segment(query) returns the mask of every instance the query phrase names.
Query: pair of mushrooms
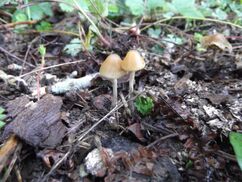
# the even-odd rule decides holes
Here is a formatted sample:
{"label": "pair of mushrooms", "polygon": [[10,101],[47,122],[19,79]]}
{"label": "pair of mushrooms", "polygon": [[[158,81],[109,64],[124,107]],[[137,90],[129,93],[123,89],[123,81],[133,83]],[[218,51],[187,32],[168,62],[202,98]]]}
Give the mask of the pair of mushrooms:
{"label": "pair of mushrooms", "polygon": [[133,93],[134,82],[135,76],[135,72],[144,68],[145,64],[144,60],[141,56],[138,51],[134,50],[130,50],[122,61],[119,55],[115,54],[112,54],[108,56],[102,64],[99,71],[101,76],[106,78],[112,81],[113,85],[113,103],[112,101],[113,106],[117,106],[117,80],[121,77],[130,72],[129,85],[129,94]]}

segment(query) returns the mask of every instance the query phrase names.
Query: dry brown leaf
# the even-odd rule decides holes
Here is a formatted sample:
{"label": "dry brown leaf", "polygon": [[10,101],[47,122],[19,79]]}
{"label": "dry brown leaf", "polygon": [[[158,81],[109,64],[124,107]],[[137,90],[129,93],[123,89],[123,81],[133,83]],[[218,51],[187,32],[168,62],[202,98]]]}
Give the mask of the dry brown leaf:
{"label": "dry brown leaf", "polygon": [[201,41],[201,45],[205,48],[214,47],[214,46],[222,50],[223,51],[227,49],[231,54],[232,50],[232,46],[228,41],[223,34],[216,34],[212,35],[204,36]]}

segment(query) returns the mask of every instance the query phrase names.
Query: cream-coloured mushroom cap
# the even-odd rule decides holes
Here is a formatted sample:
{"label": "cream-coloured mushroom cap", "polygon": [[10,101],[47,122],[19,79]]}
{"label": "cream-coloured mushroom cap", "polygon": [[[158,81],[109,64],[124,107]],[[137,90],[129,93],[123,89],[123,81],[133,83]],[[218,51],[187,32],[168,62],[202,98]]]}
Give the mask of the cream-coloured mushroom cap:
{"label": "cream-coloured mushroom cap", "polygon": [[100,75],[108,79],[117,79],[121,77],[127,73],[123,70],[122,71],[121,65],[120,63],[122,62],[121,57],[116,54],[112,54],[108,56],[102,64],[99,71]]}
{"label": "cream-coloured mushroom cap", "polygon": [[141,56],[138,51],[134,50],[129,50],[127,54],[124,59],[121,63],[121,66],[123,70],[128,71],[137,71],[143,69],[145,67],[145,63],[143,58]]}

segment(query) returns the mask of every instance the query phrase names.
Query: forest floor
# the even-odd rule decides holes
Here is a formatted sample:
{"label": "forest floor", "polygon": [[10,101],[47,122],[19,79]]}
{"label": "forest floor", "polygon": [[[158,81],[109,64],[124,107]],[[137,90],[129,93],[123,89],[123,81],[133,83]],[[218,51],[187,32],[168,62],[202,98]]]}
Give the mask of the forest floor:
{"label": "forest floor", "polygon": [[[6,125],[1,131],[1,142],[8,141],[0,152],[0,167],[2,171],[1,178],[8,181],[201,181],[241,181],[242,175],[229,140],[229,131],[242,131],[242,46],[241,31],[230,26],[206,22],[197,22],[196,28],[185,29],[186,20],[179,20],[166,24],[160,24],[163,31],[178,35],[187,41],[181,45],[163,40],[163,34],[156,38],[126,30],[106,29],[101,30],[105,41],[99,40],[92,51],[83,51],[73,58],[61,52],[63,48],[73,36],[58,32],[43,33],[31,32],[17,33],[7,28],[2,30],[0,34],[0,104],[7,112]],[[109,54],[116,53],[123,59],[127,52],[133,49],[138,50],[146,62],[145,69],[136,72],[134,94],[129,95],[128,75],[118,80],[118,105],[112,108],[112,82],[104,79],[97,74],[102,63]],[[214,54],[214,50],[199,52],[196,48],[193,33],[200,31],[213,32],[214,28],[220,32],[229,31],[230,37],[226,37],[233,47],[232,52],[220,51]],[[77,89],[72,85],[71,89],[54,92],[52,86],[68,78],[75,80],[84,77],[86,85]],[[137,107],[132,107],[134,100],[140,96],[153,99],[154,106],[151,113],[144,115],[137,111]],[[40,65],[40,56],[37,49],[41,43],[47,48],[44,69]],[[60,27],[66,24],[76,25],[78,18],[71,21],[67,18],[61,21]]]}

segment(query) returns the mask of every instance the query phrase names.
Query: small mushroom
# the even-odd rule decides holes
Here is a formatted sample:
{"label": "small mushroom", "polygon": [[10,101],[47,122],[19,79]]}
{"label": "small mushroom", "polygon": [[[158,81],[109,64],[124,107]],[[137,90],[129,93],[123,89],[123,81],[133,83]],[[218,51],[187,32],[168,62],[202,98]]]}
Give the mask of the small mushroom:
{"label": "small mushroom", "polygon": [[132,94],[134,89],[133,90],[135,79],[135,72],[144,68],[145,67],[145,63],[143,58],[141,56],[138,51],[134,50],[129,50],[127,54],[124,59],[121,63],[121,66],[123,70],[130,72],[129,85],[129,93]]}
{"label": "small mushroom", "polygon": [[201,39],[201,43],[202,47],[206,48],[207,49],[209,48],[213,50],[214,63],[215,62],[217,62],[217,57],[219,50],[220,52],[223,51],[228,50],[230,54],[231,52],[232,54],[232,46],[228,41],[223,34],[220,34],[218,33],[216,34],[205,36]]}
{"label": "small mushroom", "polygon": [[117,105],[117,79],[121,77],[127,73],[125,71],[121,69],[121,64],[120,64],[122,61],[120,57],[116,54],[112,54],[108,56],[102,64],[99,71],[101,76],[112,81],[113,87],[113,100],[112,105],[115,106]]}

